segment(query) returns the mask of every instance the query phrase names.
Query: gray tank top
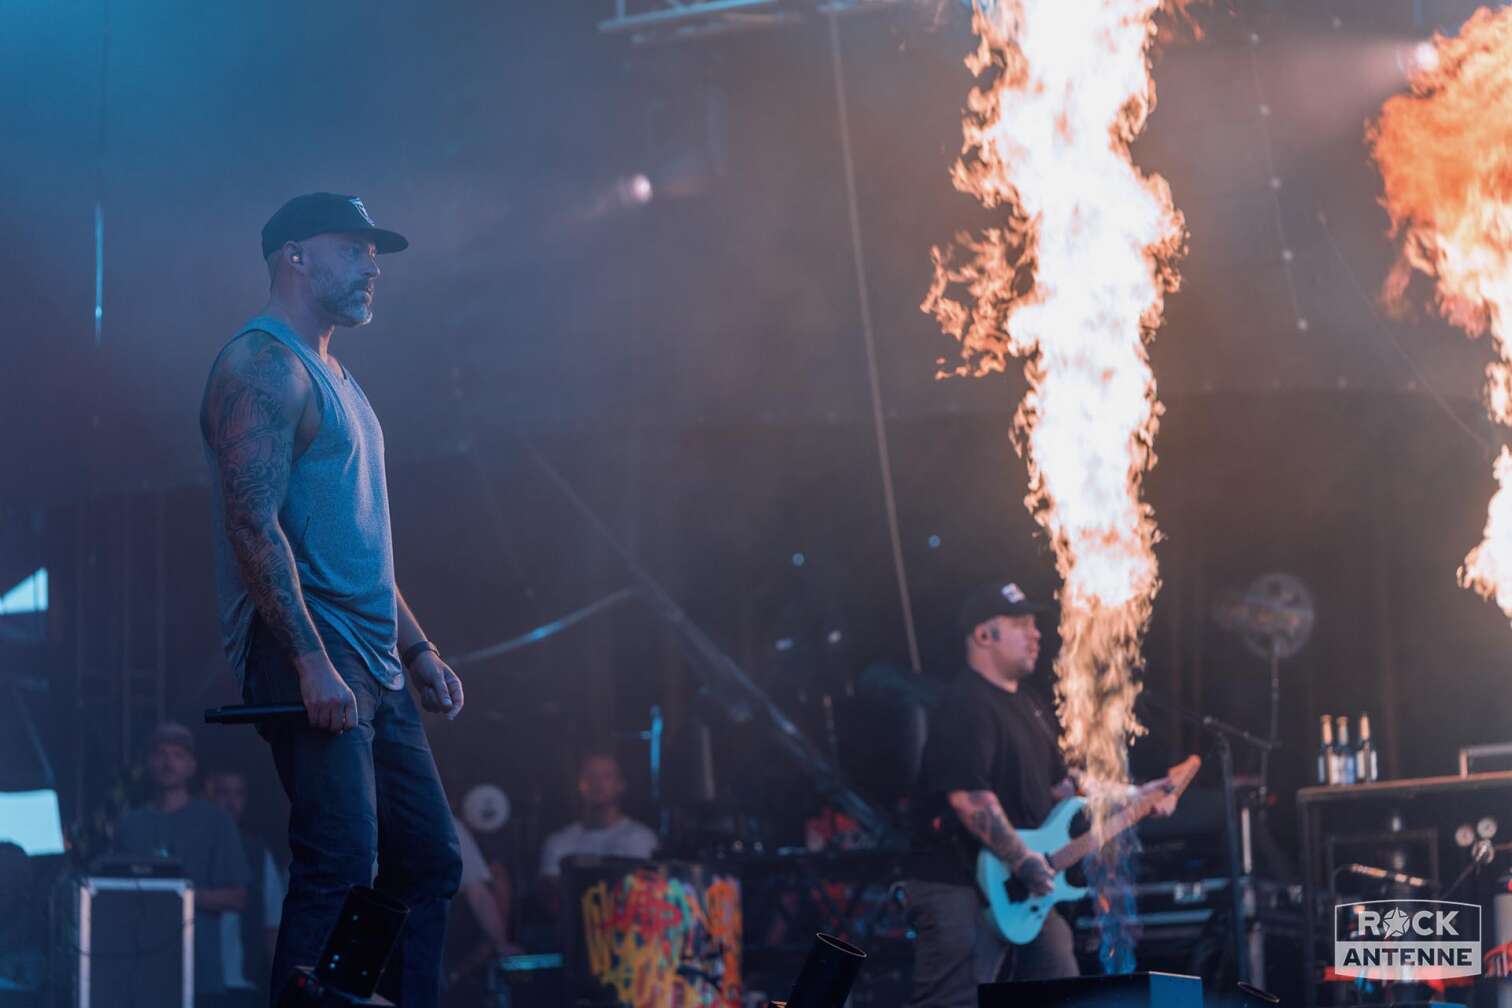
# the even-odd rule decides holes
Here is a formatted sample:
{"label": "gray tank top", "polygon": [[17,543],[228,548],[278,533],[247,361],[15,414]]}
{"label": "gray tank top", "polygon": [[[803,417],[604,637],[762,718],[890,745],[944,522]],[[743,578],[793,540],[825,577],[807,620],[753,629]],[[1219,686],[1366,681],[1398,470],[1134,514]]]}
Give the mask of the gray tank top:
{"label": "gray tank top", "polygon": [[[293,331],[276,319],[260,315],[246,324],[233,340],[255,330],[268,333],[289,349],[304,363],[313,384],[321,416],[319,431],[305,452],[293,462],[287,494],[278,517],[296,558],[297,575],[308,608],[322,636],[335,632],[362,656],[375,679],[386,688],[401,689],[405,680],[397,653],[397,600],[385,475],[383,435],[378,419],[349,369],[337,376]],[[244,586],[225,524],[222,488],[214,455],[207,446],[216,524],[215,559],[223,644],[239,683],[244,680],[254,605]]]}

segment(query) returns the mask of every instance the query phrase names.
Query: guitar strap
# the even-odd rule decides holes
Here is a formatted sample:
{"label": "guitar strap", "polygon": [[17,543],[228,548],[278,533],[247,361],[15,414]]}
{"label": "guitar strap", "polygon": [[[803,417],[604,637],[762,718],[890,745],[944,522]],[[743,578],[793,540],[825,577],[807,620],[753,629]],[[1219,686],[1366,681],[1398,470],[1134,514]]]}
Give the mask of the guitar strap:
{"label": "guitar strap", "polygon": [[1047,715],[1042,705],[1033,695],[1025,693],[1024,698],[1029,705],[1035,722],[1047,741],[1059,751],[1058,732],[1053,728]]}

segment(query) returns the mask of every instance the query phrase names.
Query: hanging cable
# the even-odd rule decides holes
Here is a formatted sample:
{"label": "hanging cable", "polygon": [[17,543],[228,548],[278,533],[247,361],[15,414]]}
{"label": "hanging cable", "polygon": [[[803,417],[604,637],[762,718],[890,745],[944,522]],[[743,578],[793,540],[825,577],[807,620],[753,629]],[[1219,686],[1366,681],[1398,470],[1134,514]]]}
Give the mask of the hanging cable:
{"label": "hanging cable", "polygon": [[836,12],[831,11],[828,16],[832,69],[839,124],[850,233],[866,356],[874,432],[876,439],[893,560],[911,666],[916,672],[922,669],[900,534],[889,447],[887,438],[879,377],[859,214],[848,110]]}

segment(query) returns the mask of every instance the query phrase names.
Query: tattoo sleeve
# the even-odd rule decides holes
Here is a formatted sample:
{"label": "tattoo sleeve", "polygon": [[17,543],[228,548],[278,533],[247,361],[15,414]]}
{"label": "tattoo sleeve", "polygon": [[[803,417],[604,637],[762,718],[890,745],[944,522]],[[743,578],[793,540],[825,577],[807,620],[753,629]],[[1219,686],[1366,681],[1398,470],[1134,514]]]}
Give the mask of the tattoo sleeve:
{"label": "tattoo sleeve", "polygon": [[950,804],[965,828],[985,846],[1011,867],[1015,867],[1029,853],[1029,849],[1007,818],[996,795],[989,790],[951,792],[949,798]]}
{"label": "tattoo sleeve", "polygon": [[285,497],[294,455],[295,434],[304,403],[300,366],[289,351],[264,336],[262,342],[234,348],[214,367],[206,397],[204,423],[206,437],[215,457],[223,495],[226,529],[245,585],[266,626],[294,657],[324,650],[304,602],[297,576],[294,555],[278,517]]}

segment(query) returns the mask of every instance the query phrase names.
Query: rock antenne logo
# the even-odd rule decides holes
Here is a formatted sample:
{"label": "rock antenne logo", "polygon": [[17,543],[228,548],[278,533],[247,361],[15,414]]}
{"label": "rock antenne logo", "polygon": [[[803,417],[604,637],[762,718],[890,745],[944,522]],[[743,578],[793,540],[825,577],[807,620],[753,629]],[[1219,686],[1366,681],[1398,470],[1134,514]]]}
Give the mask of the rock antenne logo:
{"label": "rock antenne logo", "polygon": [[1378,980],[1424,981],[1476,976],[1482,972],[1481,939],[1481,910],[1480,905],[1447,901],[1415,900],[1381,900],[1338,905],[1335,909],[1335,971],[1339,976]]}
{"label": "rock antenne logo", "polygon": [[1384,936],[1389,938],[1402,936],[1406,933],[1410,920],[1409,916],[1399,907],[1393,909],[1386,914],[1382,920],[1384,927]]}

